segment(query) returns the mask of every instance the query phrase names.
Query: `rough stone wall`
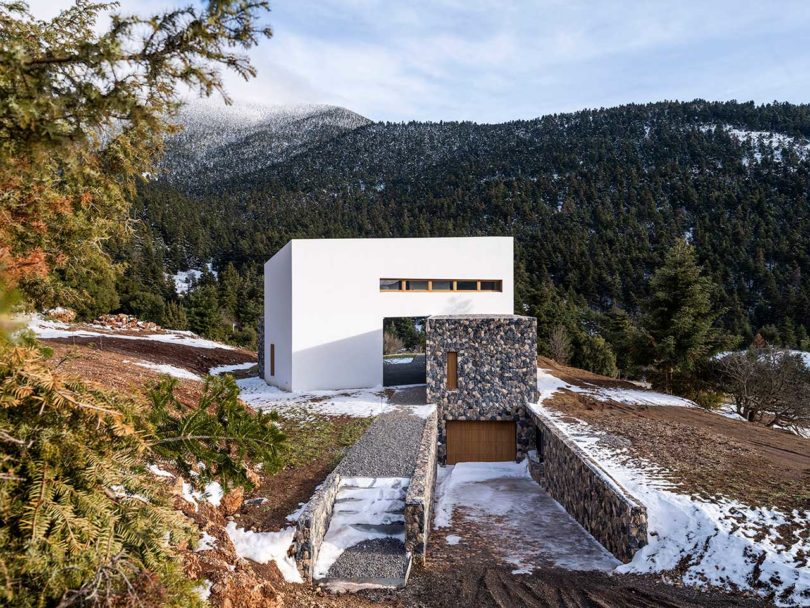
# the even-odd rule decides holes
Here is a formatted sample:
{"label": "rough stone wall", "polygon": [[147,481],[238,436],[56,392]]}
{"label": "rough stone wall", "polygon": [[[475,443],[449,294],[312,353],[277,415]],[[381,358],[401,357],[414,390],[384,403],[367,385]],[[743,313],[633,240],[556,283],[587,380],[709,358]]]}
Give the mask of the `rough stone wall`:
{"label": "rough stone wall", "polygon": [[[517,429],[517,460],[522,459],[534,444],[534,425],[526,410],[526,402],[537,402],[536,358],[537,343],[535,318],[512,315],[456,315],[429,317],[426,322],[426,366],[427,402],[437,404],[438,420],[439,461],[446,462],[446,422],[452,420],[470,420],[515,421]],[[446,355],[448,351],[457,351],[458,390],[447,390]]]}
{"label": "rough stone wall", "polygon": [[257,346],[258,350],[257,354],[258,362],[258,374],[260,378],[264,379],[264,316],[260,316],[258,323],[258,331]]}
{"label": "rough stone wall", "polygon": [[538,427],[538,446],[542,446],[537,455],[538,462],[530,463],[531,474],[549,493],[558,502],[595,538],[618,559],[625,563],[631,561],[635,553],[647,543],[647,515],[646,508],[614,480],[594,461],[577,446],[545,415],[531,410],[531,415]]}
{"label": "rough stone wall", "polygon": [[437,460],[437,414],[435,410],[428,418],[424,427],[417,456],[415,469],[406,495],[404,515],[405,519],[406,539],[405,543],[407,551],[424,564],[428,537],[430,530],[431,509],[434,491]]}
{"label": "rough stone wall", "polygon": [[338,473],[333,472],[326,478],[313,495],[298,520],[293,542],[293,548],[298,569],[303,579],[308,582],[312,582],[314,567],[317,558],[317,554],[330,522],[336,496],[340,486],[341,478]]}

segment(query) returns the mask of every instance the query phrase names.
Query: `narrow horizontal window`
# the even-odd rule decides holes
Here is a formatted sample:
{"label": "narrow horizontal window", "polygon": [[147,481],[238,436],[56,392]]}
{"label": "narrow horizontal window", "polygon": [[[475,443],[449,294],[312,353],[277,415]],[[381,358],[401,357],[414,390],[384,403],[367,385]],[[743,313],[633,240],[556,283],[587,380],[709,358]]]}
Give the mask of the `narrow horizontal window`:
{"label": "narrow horizontal window", "polygon": [[428,291],[429,280],[406,280],[406,290],[411,291]]}
{"label": "narrow horizontal window", "polygon": [[389,292],[500,292],[504,289],[502,280],[494,279],[434,279],[412,278],[379,278],[380,291]]}

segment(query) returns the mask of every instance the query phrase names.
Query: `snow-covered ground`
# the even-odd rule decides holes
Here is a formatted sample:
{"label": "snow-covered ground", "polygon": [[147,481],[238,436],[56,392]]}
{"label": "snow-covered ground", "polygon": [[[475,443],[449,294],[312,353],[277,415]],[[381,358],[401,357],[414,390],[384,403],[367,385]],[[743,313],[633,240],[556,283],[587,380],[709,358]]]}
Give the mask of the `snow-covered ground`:
{"label": "snow-covered ground", "polygon": [[781,161],[784,152],[791,149],[802,158],[810,158],[810,142],[804,138],[795,138],[781,133],[770,131],[757,131],[737,128],[727,124],[702,125],[701,130],[705,132],[717,129],[721,129],[742,143],[750,144],[754,150],[753,157],[756,162],[761,162],[764,149],[769,149],[773,151],[775,161]]}
{"label": "snow-covered ground", "polygon": [[413,362],[413,357],[385,357],[384,360],[384,364],[387,365],[408,364]]}
{"label": "snow-covered ground", "polygon": [[617,568],[618,572],[648,573],[669,571],[686,564],[682,577],[685,583],[698,586],[709,584],[726,588],[753,591],[771,588],[787,597],[777,600],[782,605],[801,605],[810,599],[810,568],[801,565],[801,556],[810,553],[810,539],[801,539],[798,532],[784,539],[777,527],[790,523],[805,531],[810,524],[810,511],[786,513],[777,509],[753,508],[740,502],[722,498],[710,501],[678,492],[654,463],[631,457],[628,451],[608,441],[605,433],[582,421],[575,421],[544,405],[543,401],[559,390],[571,386],[538,369],[538,384],[542,397],[532,408],[552,419],[557,426],[603,468],[605,472],[644,504],[648,512],[649,544],[637,553],[630,563]]}
{"label": "snow-covered ground", "polygon": [[135,360],[137,361],[124,360],[123,363],[130,363],[137,366],[154,371],[161,374],[165,374],[180,379],[200,381],[203,379],[196,374],[183,368],[178,367],[167,364],[158,364],[145,361]]}
{"label": "snow-covered ground", "polygon": [[368,540],[387,538],[393,538],[405,542],[404,528],[392,532],[388,525],[404,522],[404,496],[410,482],[410,478],[378,478],[348,477],[341,480],[329,526],[319,549],[313,575],[316,579],[324,578],[334,563],[345,550]]}
{"label": "snow-covered ground", "polygon": [[39,315],[34,315],[27,321],[27,327],[39,338],[46,339],[75,337],[80,338],[91,337],[160,342],[183,345],[198,348],[236,350],[232,346],[202,338],[189,331],[165,330],[160,333],[144,333],[132,335],[100,326],[86,326],[94,329],[77,328],[67,323],[45,320]]}
{"label": "snow-covered ground", "polygon": [[[195,283],[199,281],[203,273],[201,270],[195,269],[186,270],[180,271],[171,276],[177,295],[185,295]],[[213,268],[212,264],[209,262],[206,266],[209,272],[210,272],[216,277],[217,273]]]}
{"label": "snow-covered ground", "polygon": [[236,380],[240,390],[240,397],[250,406],[260,410],[275,410],[281,414],[296,417],[305,417],[310,414],[337,416],[364,417],[376,416],[394,408],[388,401],[382,387],[363,389],[329,391],[287,392],[267,384],[262,378],[252,377]]}
{"label": "snow-covered ground", "polygon": [[211,375],[221,375],[223,374],[241,370],[246,370],[257,365],[255,362],[248,362],[244,363],[227,365],[223,365],[211,368],[208,373]]}
{"label": "snow-covered ground", "polygon": [[275,532],[255,532],[236,527],[236,523],[232,521],[227,524],[225,529],[235,548],[236,552],[240,557],[253,560],[258,563],[264,564],[274,561],[287,582],[301,583],[303,582],[294,559],[287,554],[288,550],[292,543],[296,527],[291,526]]}
{"label": "snow-covered ground", "polygon": [[570,384],[554,376],[547,370],[538,367],[537,377],[540,402],[562,389],[577,393],[585,394],[594,399],[634,405],[663,406],[697,407],[695,403],[690,400],[676,396],[649,390],[626,388],[617,388],[605,387],[583,382],[583,386]]}
{"label": "snow-covered ground", "polygon": [[528,462],[467,462],[437,468],[436,496],[434,528],[456,529],[457,520],[473,523],[472,527],[461,525],[458,534],[446,535],[448,545],[465,545],[465,534],[474,529],[475,543],[485,541],[492,553],[514,568],[514,574],[528,573],[537,567],[551,566],[575,570],[612,570],[620,563],[590,536],[576,521],[531,478],[528,472]]}

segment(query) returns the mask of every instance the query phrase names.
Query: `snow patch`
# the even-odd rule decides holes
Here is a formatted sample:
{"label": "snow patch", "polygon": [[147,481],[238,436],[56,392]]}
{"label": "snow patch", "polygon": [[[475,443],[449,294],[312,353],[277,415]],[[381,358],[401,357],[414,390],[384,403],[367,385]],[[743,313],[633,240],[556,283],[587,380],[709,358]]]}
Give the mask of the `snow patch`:
{"label": "snow patch", "polygon": [[576,393],[585,394],[600,401],[607,401],[635,405],[693,407],[697,407],[695,403],[687,399],[650,390],[612,387],[604,387],[589,383],[583,382],[584,386],[570,384],[554,376],[547,369],[537,368],[537,383],[539,394],[538,403],[542,403],[560,390],[566,390]]}
{"label": "snow patch", "polygon": [[[530,477],[528,470],[528,460],[525,459],[519,463],[509,462],[490,462],[486,463],[468,462],[437,468],[436,493],[436,503],[434,521],[434,526],[438,528],[449,527],[452,521],[453,510],[457,505],[470,503],[469,484],[500,478],[517,477]],[[492,515],[506,515],[511,507],[508,501],[499,500],[498,496],[494,495],[487,501],[486,508],[488,513]]]}
{"label": "snow patch", "polygon": [[288,392],[267,384],[263,379],[255,377],[236,380],[240,390],[240,398],[256,410],[274,410],[283,415],[300,416],[302,411],[308,414],[318,414],[330,416],[370,417],[376,416],[392,409],[381,387],[362,389],[329,391],[325,390],[306,392]]}
{"label": "snow patch", "polygon": [[[203,271],[196,269],[190,269],[186,270],[180,271],[171,276],[174,284],[176,293],[179,295],[183,295],[187,293],[193,285],[197,283],[203,274]],[[206,265],[207,270],[215,277],[217,277],[217,272],[213,269],[213,265],[209,261]]]}
{"label": "snow patch", "polygon": [[87,337],[96,338],[106,338],[122,340],[153,341],[174,344],[178,344],[197,348],[214,349],[236,350],[236,347],[202,338],[190,331],[166,330],[162,333],[130,335],[113,330],[105,332],[77,328],[65,323],[45,320],[39,315],[34,315],[27,321],[27,326],[39,339],[72,338],[70,337],[83,338]]}
{"label": "snow patch", "polygon": [[217,543],[217,539],[209,534],[204,530],[200,539],[199,539],[197,547],[195,548],[195,552],[199,552],[208,550],[212,550],[216,549]]}
{"label": "snow patch", "polygon": [[384,538],[395,538],[405,543],[405,532],[393,533],[381,526],[404,522],[404,495],[410,482],[410,478],[377,478],[355,477],[341,479],[335,505],[328,529],[320,547],[313,575],[317,579],[324,578],[333,564],[346,549],[368,540]]}
{"label": "snow patch", "polygon": [[211,590],[214,584],[208,579],[204,579],[203,584],[195,588],[194,590],[198,595],[202,601],[206,602],[209,598],[211,594]]}
{"label": "snow patch", "polygon": [[397,357],[393,358],[385,358],[384,363],[388,365],[407,364],[412,363],[414,358],[412,357]]}
{"label": "snow patch", "polygon": [[154,464],[149,464],[147,468],[154,475],[158,477],[169,478],[173,478],[176,476],[170,472],[163,469]]}
{"label": "snow patch", "polygon": [[256,365],[256,362],[246,362],[244,363],[235,364],[227,365],[223,365],[214,367],[209,370],[209,375],[221,375],[223,374],[241,370],[247,370]]}
{"label": "snow patch", "polygon": [[784,539],[777,527],[791,523],[805,530],[810,523],[810,511],[786,513],[777,509],[755,508],[730,499],[718,498],[710,502],[678,492],[675,486],[664,478],[664,471],[651,462],[634,458],[624,449],[618,449],[601,441],[608,435],[581,421],[571,421],[555,411],[537,403],[535,408],[549,418],[611,477],[646,506],[648,515],[649,543],[638,552],[630,563],[618,567],[617,572],[640,573],[655,573],[673,570],[680,564],[688,564],[682,576],[683,583],[700,587],[707,584],[732,590],[736,588],[752,591],[773,587],[778,594],[785,593],[789,596],[786,600],[776,599],[779,605],[801,604],[803,594],[810,594],[810,570],[803,565],[801,556],[810,551],[810,540],[797,534]]}
{"label": "snow patch", "polygon": [[447,535],[445,539],[448,545],[457,545],[461,541],[461,537],[457,535],[453,534],[449,534],[451,535]]}
{"label": "snow patch", "polygon": [[254,532],[238,528],[235,522],[229,522],[225,529],[235,548],[236,553],[243,558],[250,559],[258,563],[264,564],[274,561],[287,582],[302,583],[303,581],[292,557],[288,556],[287,552],[293,541],[295,527],[288,527],[276,532]]}
{"label": "snow patch", "polygon": [[176,378],[199,381],[203,380],[198,375],[183,368],[167,364],[158,364],[145,361],[132,361],[124,360],[123,363],[131,363],[137,366]]}
{"label": "snow patch", "polygon": [[194,490],[192,484],[183,481],[181,491],[181,497],[194,506],[196,512],[199,502],[206,501],[210,504],[215,507],[219,506],[224,495],[223,488],[219,482],[213,481],[207,484],[203,490]]}

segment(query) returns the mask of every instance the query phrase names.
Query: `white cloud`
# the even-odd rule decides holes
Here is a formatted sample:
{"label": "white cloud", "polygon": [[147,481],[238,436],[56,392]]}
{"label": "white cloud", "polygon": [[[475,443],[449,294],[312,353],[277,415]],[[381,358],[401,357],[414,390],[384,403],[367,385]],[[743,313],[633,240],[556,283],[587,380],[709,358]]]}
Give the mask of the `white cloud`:
{"label": "white cloud", "polygon": [[[704,2],[700,0],[621,1],[549,0],[524,1],[514,0],[271,0],[272,11],[269,20],[276,34],[250,53],[260,74],[248,84],[231,75],[225,80],[234,98],[270,103],[336,103],[375,119],[467,119],[493,121],[532,117],[545,113],[631,102],[693,98],[810,101],[810,51],[805,41],[810,22],[810,4],[802,0],[771,3],[748,0]],[[122,0],[122,10],[150,11],[169,3],[163,0]],[[54,6],[68,1],[35,0],[33,10],[53,13]]]}

